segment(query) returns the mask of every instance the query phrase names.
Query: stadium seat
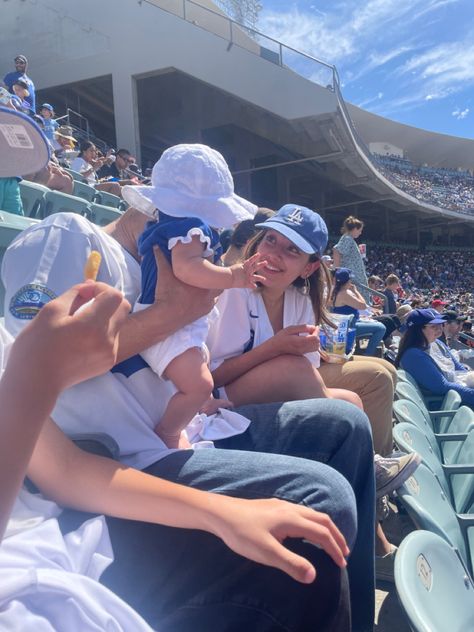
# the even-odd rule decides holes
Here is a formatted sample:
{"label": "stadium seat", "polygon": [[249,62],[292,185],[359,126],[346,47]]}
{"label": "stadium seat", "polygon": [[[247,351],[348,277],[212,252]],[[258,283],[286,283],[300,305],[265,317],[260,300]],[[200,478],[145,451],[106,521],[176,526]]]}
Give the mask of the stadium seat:
{"label": "stadium seat", "polygon": [[51,190],[48,187],[35,183],[23,180],[19,184],[21,197],[25,216],[33,218],[40,217],[42,216],[44,203],[44,195]]}
{"label": "stadium seat", "polygon": [[401,605],[410,623],[410,628],[416,632],[466,632],[474,629],[474,584],[460,556],[450,545],[437,535],[424,531],[415,531],[407,536],[400,545],[395,560],[395,583]]}
{"label": "stadium seat", "polygon": [[50,191],[44,196],[45,201],[43,218],[54,213],[63,212],[70,212],[79,214],[90,219],[91,217],[91,212],[89,203],[82,199],[67,194],[54,191]]}
{"label": "stadium seat", "polygon": [[415,403],[420,409],[426,417],[428,422],[431,423],[435,431],[440,432],[445,432],[450,423],[452,417],[461,404],[461,396],[455,391],[450,390],[445,396],[438,410],[434,411],[428,409],[422,395],[418,389],[408,382],[400,382],[396,384],[395,393],[396,399],[407,399]]}
{"label": "stadium seat", "polygon": [[408,400],[397,400],[393,406],[394,417],[399,421],[413,424],[419,428],[427,438],[433,450],[443,463],[449,464],[456,461],[462,443],[467,433],[474,429],[474,414],[472,410],[463,406],[457,410],[451,419],[451,422],[445,433],[435,433],[430,418],[426,418],[416,404]]}
{"label": "stadium seat", "polygon": [[[0,211],[0,265],[4,254],[11,242],[21,231],[35,223],[38,221],[27,217],[15,215],[4,211]],[[4,301],[5,289],[0,279],[0,317],[2,317],[4,312]]]}
{"label": "stadium seat", "polygon": [[85,177],[80,173],[73,170],[69,168],[64,168],[66,172],[70,174],[73,177],[74,181],[82,182],[83,183],[87,183],[87,181]]}
{"label": "stadium seat", "polygon": [[98,193],[95,188],[89,185],[79,181],[75,180],[74,182],[73,195],[76,197],[82,198],[88,202],[94,202],[97,197],[98,197]]}
{"label": "stadium seat", "polygon": [[434,474],[422,462],[414,473],[397,491],[397,496],[418,529],[425,529],[442,537],[453,546],[459,550],[460,554],[470,573],[472,573],[472,558],[469,543],[468,530],[474,526],[474,515],[456,514],[450,502]]}
{"label": "stadium seat", "polygon": [[466,437],[458,453],[458,457],[455,463],[447,465],[442,464],[438,454],[433,448],[429,440],[419,428],[410,423],[400,423],[395,426],[393,432],[394,440],[399,447],[406,452],[416,452],[421,456],[424,463],[436,476],[456,512],[469,513],[474,501],[474,433],[470,432]]}
{"label": "stadium seat", "polygon": [[104,205],[115,208],[119,208],[122,201],[120,197],[104,191],[97,191],[97,195],[96,202]]}
{"label": "stadium seat", "polygon": [[411,384],[418,390],[418,385],[416,381],[411,375],[411,374],[406,371],[402,369],[398,369],[397,372],[397,377],[398,381],[403,382],[407,382]]}
{"label": "stadium seat", "polygon": [[95,203],[90,204],[90,208],[92,215],[91,221],[100,226],[104,226],[119,218],[123,213],[116,208],[115,208]]}

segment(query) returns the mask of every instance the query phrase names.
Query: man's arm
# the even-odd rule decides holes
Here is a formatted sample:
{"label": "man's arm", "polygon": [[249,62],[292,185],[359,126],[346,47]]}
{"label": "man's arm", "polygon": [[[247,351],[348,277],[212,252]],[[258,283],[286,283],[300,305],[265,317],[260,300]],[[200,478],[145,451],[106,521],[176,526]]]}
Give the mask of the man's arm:
{"label": "man's arm", "polygon": [[[104,284],[87,283],[73,288],[59,298],[45,306],[34,320],[20,334],[12,346],[5,371],[0,382],[0,400],[2,408],[0,431],[0,541],[2,536],[15,498],[22,482],[33,449],[43,424],[51,412],[61,391],[76,383],[102,373],[115,363],[117,343],[117,332],[127,313],[129,306],[120,293]],[[95,297],[95,301],[75,315],[77,308]]]}
{"label": "man's arm", "polygon": [[299,582],[308,583],[314,580],[315,570],[308,560],[289,551],[282,543],[288,537],[305,539],[323,548],[341,568],[347,565],[344,558],[349,552],[343,536],[328,516],[302,506],[274,499],[258,500],[246,500],[200,491],[148,475],[111,460],[84,452],[75,446],[50,419],[39,438],[27,474],[47,496],[62,505],[85,511],[176,527],[198,529],[212,533],[221,539],[235,552],[257,562],[281,569]]}

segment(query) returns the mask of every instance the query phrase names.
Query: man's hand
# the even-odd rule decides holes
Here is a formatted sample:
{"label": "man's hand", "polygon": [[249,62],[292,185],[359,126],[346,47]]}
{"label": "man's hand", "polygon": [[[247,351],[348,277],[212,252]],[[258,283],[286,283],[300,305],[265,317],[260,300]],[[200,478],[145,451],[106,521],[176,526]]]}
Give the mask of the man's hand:
{"label": "man's hand", "polygon": [[158,277],[157,286],[155,292],[155,302],[176,312],[176,316],[177,330],[188,324],[209,313],[215,305],[215,300],[220,293],[220,290],[210,290],[197,288],[184,283],[175,277],[171,267],[159,247],[154,247],[155,258],[158,270]]}
{"label": "man's hand", "polygon": [[254,561],[282,570],[294,579],[303,583],[310,583],[315,579],[317,571],[309,561],[286,548],[283,543],[286,538],[297,538],[304,539],[322,548],[341,569],[346,566],[345,557],[350,553],[344,537],[328,515],[303,506],[276,499],[250,500],[223,497],[219,510],[220,516],[216,527],[211,530],[219,537],[235,552]]}
{"label": "man's hand", "polygon": [[128,314],[130,306],[119,291],[105,284],[89,281],[75,286],[43,307],[34,319],[18,336],[12,348],[8,366],[9,370],[18,369],[18,374],[33,380],[41,387],[46,387],[57,394],[67,387],[103,373],[112,367],[116,360],[118,333]]}
{"label": "man's hand", "polygon": [[229,267],[232,273],[232,287],[237,288],[242,288],[255,289],[258,282],[263,282],[266,280],[264,276],[259,275],[258,272],[267,262],[265,260],[261,260],[261,255],[258,252],[244,262],[235,264]]}
{"label": "man's hand", "polygon": [[269,343],[275,348],[278,355],[288,354],[301,355],[311,352],[319,351],[320,347],[319,332],[319,327],[312,325],[295,325],[284,328],[269,340]]}

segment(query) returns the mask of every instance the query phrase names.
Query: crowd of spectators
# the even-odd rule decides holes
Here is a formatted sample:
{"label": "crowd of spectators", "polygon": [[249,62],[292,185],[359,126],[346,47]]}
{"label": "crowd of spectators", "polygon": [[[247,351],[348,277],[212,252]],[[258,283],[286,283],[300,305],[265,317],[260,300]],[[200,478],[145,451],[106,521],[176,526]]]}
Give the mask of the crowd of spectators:
{"label": "crowd of spectators", "polygon": [[367,247],[367,257],[366,266],[369,274],[379,276],[383,278],[390,274],[395,274],[399,277],[404,288],[412,292],[418,290],[422,292],[426,291],[432,293],[443,292],[454,294],[474,291],[474,255],[471,251],[455,250],[441,250],[431,251],[409,250],[402,247],[373,245]]}
{"label": "crowd of spectators", "polygon": [[407,159],[396,156],[384,156],[376,154],[371,154],[378,170],[398,187],[407,193],[420,200],[444,209],[466,213],[474,213],[474,177],[467,171],[457,171],[452,169],[436,168],[428,166],[419,166]]}

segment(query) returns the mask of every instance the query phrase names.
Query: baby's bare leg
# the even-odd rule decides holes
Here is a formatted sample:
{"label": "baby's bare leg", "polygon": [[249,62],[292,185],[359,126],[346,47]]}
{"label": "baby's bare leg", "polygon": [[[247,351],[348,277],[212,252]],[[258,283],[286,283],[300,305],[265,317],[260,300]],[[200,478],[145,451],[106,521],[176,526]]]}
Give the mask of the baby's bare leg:
{"label": "baby's bare leg", "polygon": [[181,432],[201,408],[211,395],[213,387],[213,381],[203,353],[199,348],[195,347],[187,350],[182,354],[171,361],[164,372],[164,376],[173,382],[178,391],[170,400],[161,420],[155,428],[156,432],[168,447],[190,447],[185,440],[180,440]]}

